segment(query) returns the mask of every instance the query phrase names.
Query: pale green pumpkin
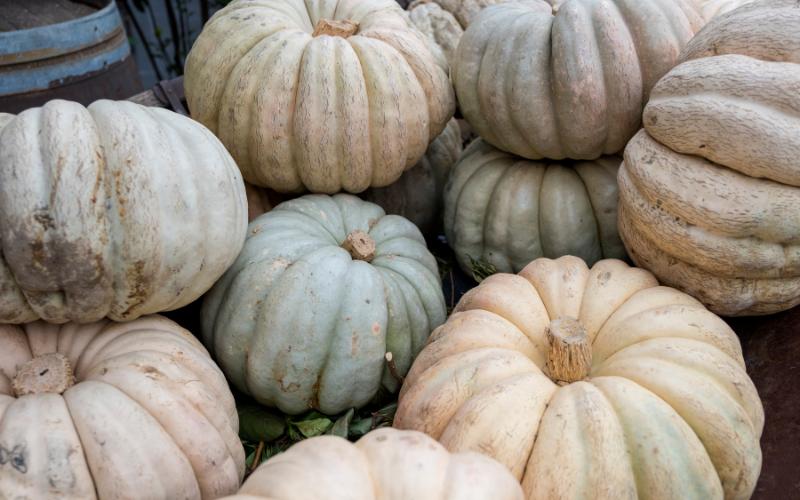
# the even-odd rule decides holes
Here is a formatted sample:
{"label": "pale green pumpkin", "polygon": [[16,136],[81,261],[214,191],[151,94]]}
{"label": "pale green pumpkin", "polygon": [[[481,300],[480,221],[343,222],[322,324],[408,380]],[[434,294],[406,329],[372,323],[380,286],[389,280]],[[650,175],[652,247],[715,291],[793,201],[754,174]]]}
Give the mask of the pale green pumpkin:
{"label": "pale green pumpkin", "polygon": [[[313,408],[329,415],[368,403],[382,386],[393,393],[400,387],[389,371],[384,355],[391,351],[399,374],[405,375],[433,329],[446,321],[446,308],[436,261],[427,249],[420,231],[407,219],[386,213],[378,206],[351,195],[341,194],[333,196],[308,195],[284,203],[250,223],[244,248],[233,265],[207,294],[202,311],[202,338],[231,383],[260,402],[294,414]],[[341,245],[356,230],[365,232],[375,245],[374,256],[369,262],[352,257]]]}
{"label": "pale green pumpkin", "polygon": [[619,200],[617,173],[623,158],[616,156],[604,156],[592,161],[531,161],[500,150],[478,138],[466,149],[454,167],[445,190],[444,228],[448,242],[455,252],[460,266],[465,272],[470,273],[470,258],[477,260],[483,257],[501,272],[518,272],[533,260],[543,257],[554,258],[569,255],[580,257],[590,266],[604,258],[628,259],[617,229],[617,207]]}

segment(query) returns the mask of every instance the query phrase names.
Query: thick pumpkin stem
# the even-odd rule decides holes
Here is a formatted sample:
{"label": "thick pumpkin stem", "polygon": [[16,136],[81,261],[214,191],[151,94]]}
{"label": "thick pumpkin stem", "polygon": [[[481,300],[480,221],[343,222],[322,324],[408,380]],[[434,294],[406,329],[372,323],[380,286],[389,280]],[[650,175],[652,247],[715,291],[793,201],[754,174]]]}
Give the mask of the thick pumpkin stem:
{"label": "thick pumpkin stem", "polygon": [[570,383],[582,380],[588,376],[592,362],[592,348],[590,340],[583,324],[577,319],[565,316],[551,321],[546,330],[546,336],[548,343],[548,367],[552,380]]}
{"label": "thick pumpkin stem", "polygon": [[45,393],[47,392],[61,394],[74,385],[75,379],[69,362],[66,357],[58,353],[47,353],[28,361],[19,371],[15,377],[12,386],[15,396],[19,397],[29,394]]}
{"label": "thick pumpkin stem", "polygon": [[324,19],[320,19],[315,27],[312,37],[316,37],[322,35],[337,36],[345,39],[355,34],[360,28],[360,23],[344,20],[340,20],[336,21]]}
{"label": "thick pumpkin stem", "polygon": [[373,239],[366,232],[359,230],[353,230],[347,237],[342,246],[352,257],[354,259],[370,262],[373,258],[376,247]]}

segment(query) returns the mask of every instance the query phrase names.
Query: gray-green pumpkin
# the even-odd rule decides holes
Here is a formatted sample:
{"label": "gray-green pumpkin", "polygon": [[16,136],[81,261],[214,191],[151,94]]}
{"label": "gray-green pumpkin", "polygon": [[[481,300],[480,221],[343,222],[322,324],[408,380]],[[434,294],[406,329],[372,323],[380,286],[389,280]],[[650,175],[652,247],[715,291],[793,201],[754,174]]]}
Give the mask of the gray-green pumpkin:
{"label": "gray-green pumpkin", "polygon": [[629,260],[616,226],[619,197],[617,174],[623,158],[614,155],[604,156],[592,161],[532,161],[500,150],[479,138],[467,147],[454,167],[444,193],[445,201],[444,229],[449,245],[454,249],[459,265],[465,272],[470,273],[470,258],[477,260],[483,258],[503,273],[517,273],[533,260],[544,257],[553,259],[566,255],[581,257],[590,266],[602,259],[612,258]]}
{"label": "gray-green pumpkin", "polygon": [[[401,216],[387,215],[379,206],[346,194],[332,195],[307,195],[281,204],[249,223],[246,242],[237,260],[207,294],[202,311],[202,339],[229,380],[238,389],[255,397],[260,402],[294,415],[312,408],[328,414],[366,405],[381,387],[393,392],[400,388],[385,362],[385,354],[391,351],[399,375],[405,375],[433,329],[445,322],[446,308],[436,262],[417,227]],[[372,258],[363,251],[341,248],[348,239],[375,246]]]}

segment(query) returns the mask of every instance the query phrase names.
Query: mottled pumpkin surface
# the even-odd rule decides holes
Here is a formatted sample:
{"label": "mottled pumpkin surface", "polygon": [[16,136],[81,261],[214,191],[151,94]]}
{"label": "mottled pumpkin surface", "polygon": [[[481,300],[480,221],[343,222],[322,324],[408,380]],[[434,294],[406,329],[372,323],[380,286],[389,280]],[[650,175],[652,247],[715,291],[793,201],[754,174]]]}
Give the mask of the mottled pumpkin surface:
{"label": "mottled pumpkin surface", "polygon": [[[184,83],[188,105],[194,118],[214,132],[230,152],[248,182],[284,193],[308,191],[333,194],[343,190],[357,194],[369,187],[386,186],[419,161],[429,143],[441,133],[456,109],[447,60],[439,47],[415,28],[395,0],[235,0],[211,17],[187,56]],[[352,22],[356,32],[349,34],[315,34],[316,25],[326,20]]]}
{"label": "mottled pumpkin surface", "polygon": [[[762,459],[759,443],[765,416],[756,389],[746,372],[739,339],[727,324],[690,296],[659,284],[651,273],[616,260],[602,260],[590,268],[580,259],[569,256],[554,260],[538,258],[517,275],[494,274],[463,296],[446,323],[434,332],[408,374],[401,391],[394,428],[420,430],[439,440],[450,452],[479,451],[505,464],[522,484],[526,498],[602,498],[749,499],[757,483]],[[580,321],[591,343],[591,366],[585,379],[571,383],[555,383],[548,368],[549,346],[545,330],[564,317]]]}
{"label": "mottled pumpkin surface", "polygon": [[[224,377],[198,340],[190,333],[162,316],[146,316],[124,324],[105,319],[91,324],[50,324],[41,320],[23,325],[0,325],[0,447],[0,497],[19,499],[140,499],[145,500],[212,499],[236,492],[244,473],[244,451],[237,435],[239,423],[234,401]],[[36,392],[15,397],[13,388],[20,389],[20,378],[30,364],[54,355],[66,363],[76,382],[64,392]],[[33,376],[50,377],[49,373],[36,372]]]}
{"label": "mottled pumpkin surface", "polygon": [[[384,356],[391,351],[400,375],[406,373],[433,329],[445,322],[446,310],[437,265],[417,227],[400,216],[388,215],[378,206],[345,193],[333,196],[309,195],[283,203],[249,224],[245,246],[234,264],[205,297],[202,313],[202,338],[233,385],[264,404],[277,407],[288,413],[302,413],[311,407],[329,415],[366,404],[382,386],[388,391],[397,391],[399,384],[390,374]],[[355,229],[367,233],[376,246],[371,262],[354,259],[340,246]]]}
{"label": "mottled pumpkin surface", "polygon": [[205,127],[176,113],[126,102],[98,100],[86,108],[76,103],[54,99],[43,107],[28,109],[2,127],[9,115],[0,118],[0,239],[0,322],[23,323],[41,318],[51,322],[93,322],[105,317],[125,322],[143,315],[182,307],[203,295],[234,261],[242,246],[247,220],[247,205],[242,177],[230,155]]}

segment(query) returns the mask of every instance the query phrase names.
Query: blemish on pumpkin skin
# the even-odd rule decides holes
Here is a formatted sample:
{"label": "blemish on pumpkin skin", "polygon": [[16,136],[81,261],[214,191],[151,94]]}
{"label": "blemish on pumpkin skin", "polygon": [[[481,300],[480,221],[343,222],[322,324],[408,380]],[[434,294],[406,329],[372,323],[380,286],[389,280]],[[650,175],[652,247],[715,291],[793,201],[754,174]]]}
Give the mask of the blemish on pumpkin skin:
{"label": "blemish on pumpkin skin", "polygon": [[373,330],[373,334],[377,336],[378,335],[381,333],[381,327],[379,322],[377,321],[375,322],[374,322],[372,330]]}
{"label": "blemish on pumpkin skin", "polygon": [[358,355],[358,330],[354,330],[352,333],[351,340],[351,355],[354,357]]}

